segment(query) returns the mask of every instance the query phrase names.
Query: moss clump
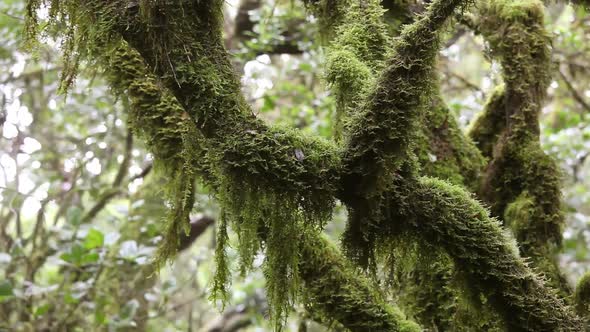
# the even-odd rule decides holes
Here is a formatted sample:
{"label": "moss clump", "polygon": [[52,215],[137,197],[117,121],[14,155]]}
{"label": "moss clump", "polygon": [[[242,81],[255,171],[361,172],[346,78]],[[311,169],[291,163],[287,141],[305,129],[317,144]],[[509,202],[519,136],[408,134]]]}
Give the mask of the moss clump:
{"label": "moss clump", "polygon": [[336,125],[337,140],[340,140],[342,133],[345,129],[347,119],[360,108],[363,98],[372,85],[376,74],[382,67],[392,39],[387,35],[387,29],[382,17],[383,11],[378,1],[372,0],[362,4],[354,2],[342,9],[344,18],[335,26],[336,36],[328,48],[326,64],[326,78],[337,100]]}
{"label": "moss clump", "polygon": [[587,322],[590,318],[590,273],[586,273],[580,279],[577,284],[574,295],[574,300],[578,314],[586,318]]}
{"label": "moss clump", "polygon": [[503,84],[494,89],[491,95],[488,99],[481,113],[480,112],[470,125],[468,132],[469,137],[472,139],[484,157],[491,160],[493,156],[493,149],[501,134],[506,129],[506,121],[505,88]]}
{"label": "moss clump", "polygon": [[[353,1],[342,1],[338,8],[340,19],[331,25],[337,35],[328,48],[326,66],[326,77],[337,100],[336,126],[337,140],[341,139],[342,133],[350,131],[349,125],[352,117],[363,109],[362,104],[368,93],[373,87],[375,82],[374,77],[383,68],[386,55],[390,52],[391,39],[388,35],[386,25],[383,21],[383,11],[379,1],[373,0],[361,4]],[[318,14],[326,19],[325,12],[315,10]]]}

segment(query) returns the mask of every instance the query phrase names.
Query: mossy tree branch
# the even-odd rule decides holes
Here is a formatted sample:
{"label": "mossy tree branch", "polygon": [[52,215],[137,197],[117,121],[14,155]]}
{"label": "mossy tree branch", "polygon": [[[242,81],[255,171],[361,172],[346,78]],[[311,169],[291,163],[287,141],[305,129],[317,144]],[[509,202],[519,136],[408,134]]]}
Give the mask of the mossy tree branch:
{"label": "mossy tree branch", "polygon": [[[353,331],[379,330],[384,331],[419,331],[418,326],[406,320],[400,312],[382,301],[371,289],[368,282],[349,266],[333,246],[314,232],[298,232],[301,254],[304,258],[301,262],[301,279],[305,284],[304,290],[308,308],[316,314],[321,311],[325,319],[337,321]],[[134,122],[135,128],[143,133],[155,154],[158,162],[164,162],[170,164],[164,171],[174,172],[174,167],[182,166],[183,154],[177,147],[186,144],[181,141],[186,137],[202,137],[196,127],[186,125],[190,122],[178,101],[157,84],[155,79],[148,71],[139,54],[124,44],[117,47],[108,61],[110,74],[121,79],[117,82],[122,91],[126,91],[131,98],[132,116],[139,116],[145,120]],[[210,185],[215,186],[216,182],[207,171],[212,168],[205,153],[201,153],[193,165],[208,180]],[[201,138],[198,143],[205,143]],[[339,290],[333,289],[336,284]]]}
{"label": "mossy tree branch", "polygon": [[495,90],[481,115],[472,127],[471,135],[485,155],[491,160],[487,168],[479,191],[480,197],[490,204],[493,215],[503,219],[507,226],[512,229],[521,246],[521,251],[524,256],[532,258],[534,264],[548,275],[551,284],[561,290],[563,296],[570,296],[571,290],[556,264],[554,254],[561,245],[564,218],[561,210],[560,173],[556,164],[541,148],[539,136],[539,117],[550,78],[551,59],[549,48],[550,40],[544,28],[544,7],[541,1],[525,1],[511,2],[492,0],[481,3],[477,28],[489,42],[491,55],[500,61],[505,85]]}
{"label": "mossy tree branch", "polygon": [[[329,217],[335,197],[341,198],[354,213],[351,220],[361,226],[359,235],[383,236],[385,240],[405,229],[444,249],[470,278],[469,286],[485,293],[513,330],[551,330],[580,331],[581,323],[526,265],[496,222],[462,189],[437,180],[419,177],[413,153],[415,132],[434,84],[434,65],[438,47],[437,32],[445,20],[463,1],[434,1],[422,18],[406,28],[395,44],[392,57],[350,124],[343,155],[336,146],[283,129],[270,128],[252,115],[239,92],[239,86],[221,42],[221,0],[170,3],[112,1],[107,4],[89,1],[58,2],[73,26],[74,44],[105,37],[116,38],[118,32],[136,48],[161,81],[174,95],[206,142],[209,165],[221,203],[241,238],[240,250],[247,264],[264,239],[267,258],[266,270],[273,317],[280,320],[290,297],[284,293],[305,278],[296,239],[301,230],[317,235],[317,230],[308,226],[323,224]],[[361,309],[362,313],[388,312],[377,304],[377,309]],[[221,250],[218,258],[226,269]],[[340,171],[346,171],[341,182]]]}
{"label": "mossy tree branch", "polygon": [[[373,88],[376,73],[383,69],[386,55],[390,53],[393,46],[389,33],[399,34],[397,22],[390,23],[391,16],[399,15],[402,8],[407,15],[410,11],[410,3],[387,2],[396,12],[382,18],[383,11],[378,1],[366,1],[361,3],[341,1],[339,10],[341,18],[328,27],[336,33],[327,50],[326,76],[338,103],[336,122],[339,130],[346,130],[350,120],[362,107],[362,103],[367,93]],[[458,317],[472,314],[476,310],[470,309],[471,313],[464,313],[467,309],[459,303],[460,293],[453,284],[453,264],[445,260],[440,260],[445,254],[433,255],[428,253],[437,249],[431,246],[416,246],[416,255],[421,258],[414,264],[394,264],[395,275],[400,275],[394,284],[400,291],[406,312],[415,314],[421,324],[427,328],[447,330],[453,326],[471,323],[464,317],[459,321]],[[441,88],[436,84],[430,101],[425,107],[415,141],[418,158],[425,174],[451,181],[457,184],[463,184],[469,181],[470,188],[474,188],[484,164],[484,160],[472,142],[465,137],[437,91]],[[388,245],[390,251],[403,251],[405,261],[410,250],[402,248],[408,243],[402,242]],[[330,17],[322,17],[325,11],[318,10],[317,4],[311,9],[322,21],[330,21]],[[474,319],[473,328],[486,328],[483,319]],[[405,23],[410,23],[412,19],[405,17]]]}

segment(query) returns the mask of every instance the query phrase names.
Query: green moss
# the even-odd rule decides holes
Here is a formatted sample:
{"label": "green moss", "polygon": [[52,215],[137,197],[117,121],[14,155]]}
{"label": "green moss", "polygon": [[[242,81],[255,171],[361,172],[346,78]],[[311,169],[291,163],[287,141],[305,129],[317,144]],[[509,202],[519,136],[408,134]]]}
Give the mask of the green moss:
{"label": "green moss", "polygon": [[206,159],[206,149],[190,137],[199,137],[198,132],[187,120],[187,116],[174,97],[160,88],[154,76],[149,73],[140,55],[123,42],[106,48],[101,60],[106,70],[106,75],[116,93],[129,99],[130,109],[128,116],[130,127],[141,137],[145,139],[149,150],[153,153],[156,172],[163,174],[169,179],[163,188],[169,204],[169,212],[166,218],[164,230],[164,237],[156,261],[158,265],[176,254],[182,234],[188,232],[189,222],[189,215],[193,208],[196,176],[201,175],[204,179],[211,178],[207,170],[198,167],[197,159]]}
{"label": "green moss", "polygon": [[357,269],[349,264],[339,253],[337,249],[324,238],[317,236],[306,236],[301,243],[301,274],[304,284],[303,291],[308,312],[314,314],[314,318],[324,322],[338,321],[351,331],[401,331],[406,332],[423,331],[418,325],[405,317],[398,309],[387,304],[380,295],[373,291],[370,282],[359,274]]}
{"label": "green moss", "polygon": [[[510,330],[581,330],[581,323],[526,265],[518,255],[517,248],[485,210],[463,190],[438,180],[416,177],[417,168],[413,152],[413,138],[435,82],[433,72],[438,46],[437,32],[444,22],[463,1],[434,1],[424,17],[405,29],[395,44],[392,59],[386,62],[384,71],[371,89],[349,127],[344,154],[331,144],[280,128],[269,127],[255,117],[239,93],[239,84],[221,40],[222,0],[196,2],[191,6],[169,6],[166,2],[144,1],[136,5],[127,1],[85,2],[84,7],[66,4],[55,11],[64,13],[70,28],[67,40],[72,42],[65,52],[75,59],[90,52],[110,50],[120,34],[141,56],[158,78],[156,86],[168,88],[190,120],[190,127],[181,135],[183,148],[190,156],[205,155],[190,161],[201,166],[185,168],[187,158],[163,150],[180,170],[198,171],[204,169],[224,209],[219,231],[217,252],[218,272],[212,293],[222,297],[227,295],[229,270],[224,250],[227,243],[226,224],[235,228],[240,238],[238,248],[242,256],[242,270],[247,270],[256,250],[263,248],[267,258],[264,268],[269,284],[268,288],[272,317],[279,326],[302,281],[311,311],[323,312],[353,330],[420,330],[375,295],[367,282],[333,251],[318,251],[323,245],[317,238],[318,231],[329,217],[335,196],[342,198],[352,211],[347,235],[362,242],[371,237],[383,241],[403,230],[444,249],[458,269],[466,273],[470,287],[479,292],[504,317]],[[187,182],[181,181],[174,198],[178,206],[187,207]],[[513,71],[508,77],[536,77],[533,69],[525,72]],[[151,95],[144,85],[137,85],[137,95]],[[149,128],[147,136],[168,134],[154,130],[165,125]],[[530,112],[523,112],[521,123],[529,124]],[[190,134],[196,129],[203,145]],[[344,166],[347,171],[343,181],[339,178]],[[506,91],[516,91],[508,81]],[[145,77],[132,74],[138,82]],[[160,113],[156,118],[167,123]]]}
{"label": "green moss", "polygon": [[[438,30],[462,1],[435,1],[430,5],[426,14],[419,20],[405,28],[394,44],[392,54],[385,64],[385,68],[375,82],[374,87],[367,95],[361,109],[352,116],[345,139],[344,168],[346,172],[343,178],[343,199],[350,209],[349,225],[344,236],[348,252],[363,265],[367,265],[370,260],[374,240],[370,230],[375,225],[379,224],[381,218],[380,213],[383,203],[383,193],[393,186],[403,164],[410,162],[414,159],[412,151],[414,147],[413,141],[426,105],[432,93],[435,80],[434,68],[439,45]],[[418,171],[412,166],[405,168],[411,172]]]}
{"label": "green moss", "polygon": [[454,184],[463,185],[473,190],[479,185],[480,174],[484,169],[486,162],[474,142],[464,135],[455,118],[451,113],[440,96],[434,95],[431,105],[427,110],[423,122],[424,126],[416,138],[416,153],[424,174],[446,180]]}
{"label": "green moss", "polygon": [[586,318],[587,320],[590,319],[590,273],[586,273],[580,279],[577,284],[574,295],[574,300],[576,307],[577,312],[582,316]]}
{"label": "green moss", "polygon": [[531,20],[537,22],[542,21],[544,17],[544,6],[541,1],[533,0],[497,0],[495,1],[490,1],[487,9],[488,15],[493,17],[499,21],[510,22],[510,21],[521,22],[524,20]]}
{"label": "green moss", "polygon": [[485,158],[491,159],[493,156],[493,150],[494,146],[497,142],[499,137],[506,127],[506,107],[504,103],[505,93],[505,88],[503,84],[494,89],[483,108],[482,112],[478,114],[471,124],[468,130],[469,136],[474,142]]}
{"label": "green moss", "polygon": [[462,189],[437,179],[421,178],[418,183],[409,186],[408,209],[403,215],[410,220],[411,228],[432,244],[444,248],[456,265],[458,270],[464,272],[470,289],[480,292],[493,308],[502,315],[510,331],[543,331],[547,330],[578,331],[582,330],[580,319],[573,314],[568,306],[547,286],[542,278],[534,274],[520,256],[515,241],[504,232],[499,222],[489,217],[488,212]]}
{"label": "green moss", "polygon": [[229,244],[229,239],[227,231],[227,218],[225,212],[222,211],[219,224],[217,231],[215,253],[215,260],[216,268],[212,289],[210,295],[210,300],[220,300],[223,307],[229,301],[229,293],[228,289],[230,285],[231,275],[226,249]]}
{"label": "green moss", "polygon": [[387,29],[382,17],[383,11],[378,0],[372,0],[361,5],[355,1],[340,9],[344,18],[333,26],[336,36],[327,49],[326,70],[326,78],[337,101],[337,109],[335,123],[337,136],[337,140],[340,140],[349,117],[360,108],[363,98],[373,83],[375,75],[382,67],[392,39],[387,35]]}

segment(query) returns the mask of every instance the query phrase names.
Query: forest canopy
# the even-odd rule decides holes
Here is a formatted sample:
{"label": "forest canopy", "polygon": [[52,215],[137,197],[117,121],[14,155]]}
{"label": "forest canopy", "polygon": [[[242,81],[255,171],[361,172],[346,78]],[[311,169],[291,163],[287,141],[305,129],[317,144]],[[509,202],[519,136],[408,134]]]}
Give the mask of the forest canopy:
{"label": "forest canopy", "polygon": [[589,1],[491,0],[107,0],[5,0],[0,6],[0,121],[0,330],[29,331],[177,331],[297,330],[315,331],[590,331],[590,203],[590,121],[590,26]]}

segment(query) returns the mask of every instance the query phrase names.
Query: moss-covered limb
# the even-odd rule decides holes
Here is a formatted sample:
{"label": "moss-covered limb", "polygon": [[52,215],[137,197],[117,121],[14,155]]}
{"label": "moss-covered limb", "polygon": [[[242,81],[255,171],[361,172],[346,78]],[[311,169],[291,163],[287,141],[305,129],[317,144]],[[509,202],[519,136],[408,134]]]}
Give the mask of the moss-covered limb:
{"label": "moss-covered limb", "polygon": [[304,287],[302,288],[307,310],[323,321],[337,321],[352,331],[423,331],[417,324],[409,320],[396,308],[386,304],[372,288],[370,281],[366,279],[340,255],[337,249],[326,239],[316,234],[305,234],[301,241],[301,257],[300,272]]}
{"label": "moss-covered limb", "polygon": [[489,160],[491,160],[493,156],[493,149],[499,138],[506,128],[506,110],[507,108],[505,104],[504,86],[502,85],[496,87],[487,101],[482,111],[470,125],[468,132],[469,137],[473,140],[483,156]]}
{"label": "moss-covered limb", "polygon": [[[154,161],[157,171],[166,175],[169,180],[164,188],[170,207],[165,228],[164,240],[160,247],[158,264],[175,255],[180,244],[180,240],[189,229],[189,215],[193,208],[196,176],[200,175],[206,181],[212,179],[209,170],[199,166],[207,163],[195,161],[207,158],[207,151],[197,130],[190,122],[186,113],[170,93],[158,85],[156,78],[149,72],[141,56],[123,41],[111,46],[102,43],[103,56],[101,60],[106,70],[106,75],[115,91],[129,99],[130,109],[128,116],[130,127],[138,133],[147,141],[148,148],[154,155]],[[200,138],[201,142],[196,141]]]}
{"label": "moss-covered limb", "polygon": [[539,137],[539,116],[550,78],[549,71],[551,67],[549,46],[550,40],[544,28],[544,5],[538,0],[512,1],[490,0],[481,4],[478,29],[489,42],[491,55],[501,61],[505,87],[496,90],[489,101],[482,117],[474,124],[473,139],[478,140],[484,154],[491,154],[492,159],[486,170],[479,192],[481,198],[490,204],[493,215],[503,218],[505,222],[514,232],[524,256],[530,257],[535,265],[547,274],[552,285],[561,290],[563,296],[568,296],[571,290],[556,264],[554,255],[561,243],[564,219],[561,209],[560,172],[554,160],[545,154],[541,147]]}
{"label": "moss-covered limb", "polygon": [[[303,197],[310,193],[326,199],[316,204],[322,208],[330,207],[335,187],[338,183],[339,157],[334,146],[322,140],[303,136],[297,132],[268,127],[254,116],[240,94],[239,84],[221,42],[221,1],[207,1],[189,7],[167,5],[152,9],[155,14],[151,16],[151,25],[166,20],[166,31],[150,28],[138,21],[137,14],[127,19],[135,24],[123,30],[125,38],[136,47],[168,88],[172,91],[209,143],[211,153],[215,155],[222,172],[250,180],[254,186],[268,186]],[[307,202],[316,202],[308,196]]]}
{"label": "moss-covered limb", "polygon": [[[402,207],[397,218],[403,218],[409,221],[403,225],[432,244],[445,249],[453,259],[458,269],[467,275],[469,287],[482,294],[497,311],[502,314],[510,331],[583,331],[582,321],[546,284],[544,280],[533,272],[519,255],[516,242],[507,236],[500,223],[489,217],[488,212],[463,189],[440,180],[428,178],[420,178],[417,182],[398,189],[392,196],[392,205]],[[390,225],[400,224],[391,220]],[[402,198],[403,204],[396,203]]]}
{"label": "moss-covered limb", "polygon": [[[386,67],[363,102],[362,109],[352,117],[346,136],[345,150],[343,154],[344,171],[340,196],[350,210],[348,225],[344,237],[344,242],[347,253],[359,263],[368,267],[371,260],[374,237],[370,228],[380,223],[381,217],[379,213],[383,204],[382,195],[401,178],[401,166],[413,160],[413,138],[418,130],[423,110],[431,94],[435,79],[434,66],[439,45],[438,31],[446,20],[463,1],[434,1],[421,19],[406,27],[394,45],[391,58],[386,62]],[[407,174],[416,173],[417,167],[406,167]]]}
{"label": "moss-covered limb", "polygon": [[[321,227],[330,216],[334,200],[335,187],[339,184],[339,158],[336,147],[324,141],[304,136],[293,130],[267,126],[253,115],[240,94],[239,84],[221,41],[221,1],[199,3],[188,7],[156,4],[145,9],[149,12],[145,19],[150,23],[146,25],[134,14],[128,18],[129,25],[122,32],[125,39],[139,51],[164,84],[174,95],[201,133],[207,145],[207,156],[215,182],[213,186],[224,210],[228,221],[239,236],[239,249],[243,272],[251,266],[252,259],[259,249],[264,248],[266,256],[264,269],[267,280],[267,291],[272,319],[280,325],[296,293],[298,259],[294,230],[298,227]],[[220,268],[214,293],[223,295],[228,278],[221,247],[218,253]],[[166,31],[160,31],[152,25],[165,21]],[[181,195],[174,194],[180,205],[186,200]],[[261,242],[259,230],[264,229],[267,235]],[[171,236],[168,243],[179,237],[170,231]],[[190,166],[182,168],[191,172]]]}
{"label": "moss-covered limb", "polygon": [[[407,250],[401,249],[400,258],[393,262],[409,261],[415,264],[395,264],[394,268],[399,276],[394,284],[396,293],[403,299],[400,303],[405,312],[414,316],[421,325],[430,330],[443,331],[493,330],[495,322],[500,321],[489,317],[494,315],[490,309],[483,306],[475,307],[471,304],[467,304],[457,281],[455,267],[440,249],[428,244],[424,245],[410,245],[414,249],[409,253],[417,258],[412,259],[407,256]],[[485,166],[485,161],[480,152],[470,139],[465,136],[439,94],[435,93],[423,119],[421,129],[415,139],[417,157],[423,174],[441,179],[472,189],[477,187],[480,175]],[[406,241],[388,240],[399,243],[385,253],[399,251],[399,247],[407,247]],[[472,320],[468,317],[479,317]]]}
{"label": "moss-covered limb", "polygon": [[415,23],[406,27],[395,44],[392,57],[387,61],[387,66],[376,82],[374,89],[368,96],[362,110],[352,121],[347,138],[346,149],[344,153],[345,168],[348,173],[343,180],[345,193],[367,198],[379,196],[392,181],[395,173],[411,151],[411,141],[425,103],[430,94],[435,76],[433,70],[439,45],[438,30],[446,20],[463,1],[434,1],[424,16]]}
{"label": "moss-covered limb", "polygon": [[[117,40],[119,32],[139,52],[156,74],[160,82],[169,89],[208,142],[207,146],[225,172],[251,179],[258,184],[278,188],[303,197],[309,192],[320,193],[329,201],[318,202],[323,208],[330,205],[338,180],[340,157],[336,147],[320,139],[310,138],[295,131],[284,131],[278,128],[270,128],[255,116],[240,94],[239,84],[221,40],[222,0],[200,1],[196,4],[186,1],[175,2],[143,1],[130,3],[123,0],[114,0],[107,2],[88,0],[66,1],[51,1],[50,12],[58,12],[53,17],[66,17],[67,31],[73,34],[65,36],[68,45],[74,45],[65,52],[77,58],[79,54],[101,56],[102,43],[110,44]],[[32,1],[32,7],[39,6],[38,2]]]}
{"label": "moss-covered limb", "polygon": [[327,54],[325,75],[337,102],[335,125],[338,141],[340,139],[348,118],[360,108],[363,98],[374,82],[375,75],[382,69],[386,57],[390,49],[391,39],[387,31],[387,27],[383,20],[383,10],[378,0],[371,0],[361,3],[353,1],[342,9],[344,18],[335,26],[336,36],[327,49]]}
{"label": "moss-covered limb", "polygon": [[[325,240],[317,238],[311,240],[304,240],[303,260],[295,262],[304,267],[306,272],[300,272],[310,285],[319,285],[314,273],[322,272],[321,276],[331,283],[323,283],[321,287],[313,288],[319,293],[313,293],[311,286],[305,288],[314,301],[314,310],[321,308],[329,309],[327,318],[338,321],[353,330],[364,331],[366,326],[381,327],[383,331],[403,331],[402,326],[417,327],[407,321],[397,312],[381,301],[370,299],[373,295],[368,283],[358,276],[352,268],[347,266],[343,259],[338,257],[336,249],[327,245]],[[196,128],[185,127],[187,117],[173,97],[167,94],[165,89],[154,84],[153,77],[145,72],[145,66],[134,51],[123,46],[114,51],[110,64],[114,74],[118,75],[122,89],[126,90],[134,107],[133,115],[137,117],[136,128],[142,130],[157,157],[179,167],[183,166],[183,152],[173,147],[183,146],[182,137],[189,135],[200,136]],[[219,190],[223,199],[238,200],[223,206],[234,206],[225,213],[238,213],[240,241],[244,242],[238,247],[244,250],[242,260],[252,259],[252,254],[259,248],[260,234],[258,230],[260,219],[280,219],[281,223],[276,224],[268,223],[269,238],[265,240],[268,244],[281,241],[284,249],[270,253],[269,260],[291,259],[285,250],[296,250],[302,233],[291,228],[300,226],[301,216],[293,213],[297,208],[298,203],[287,196],[276,198],[270,193],[262,198],[257,191],[264,193],[268,188],[259,188],[247,193],[240,192],[250,187],[241,187],[235,178],[234,186],[228,185]],[[267,278],[284,278],[271,283],[269,294],[273,303],[289,303],[282,296],[293,296],[285,291],[294,286],[290,284],[297,270],[267,273]],[[220,245],[215,258],[220,260],[218,276],[226,276],[216,280],[217,290],[221,298],[228,281],[227,261],[224,260],[223,243],[228,241],[222,221],[219,234]],[[194,161],[197,168],[206,171],[210,168],[206,165],[212,161],[199,152],[200,159]],[[288,268],[294,264],[285,265],[269,262],[265,269],[277,267]],[[280,317],[287,307],[282,308],[273,314]],[[286,232],[294,239],[288,240],[279,232]],[[335,292],[334,286],[339,287],[343,292]],[[256,209],[260,205],[266,208],[262,211]],[[328,297],[320,292],[324,292],[329,289]],[[336,273],[332,278],[326,273]],[[281,247],[278,243],[274,243],[274,247]],[[250,215],[253,213],[263,213],[260,215]],[[166,122],[162,119],[174,119]],[[291,276],[285,279],[285,273]],[[327,305],[326,300],[333,301]]]}

